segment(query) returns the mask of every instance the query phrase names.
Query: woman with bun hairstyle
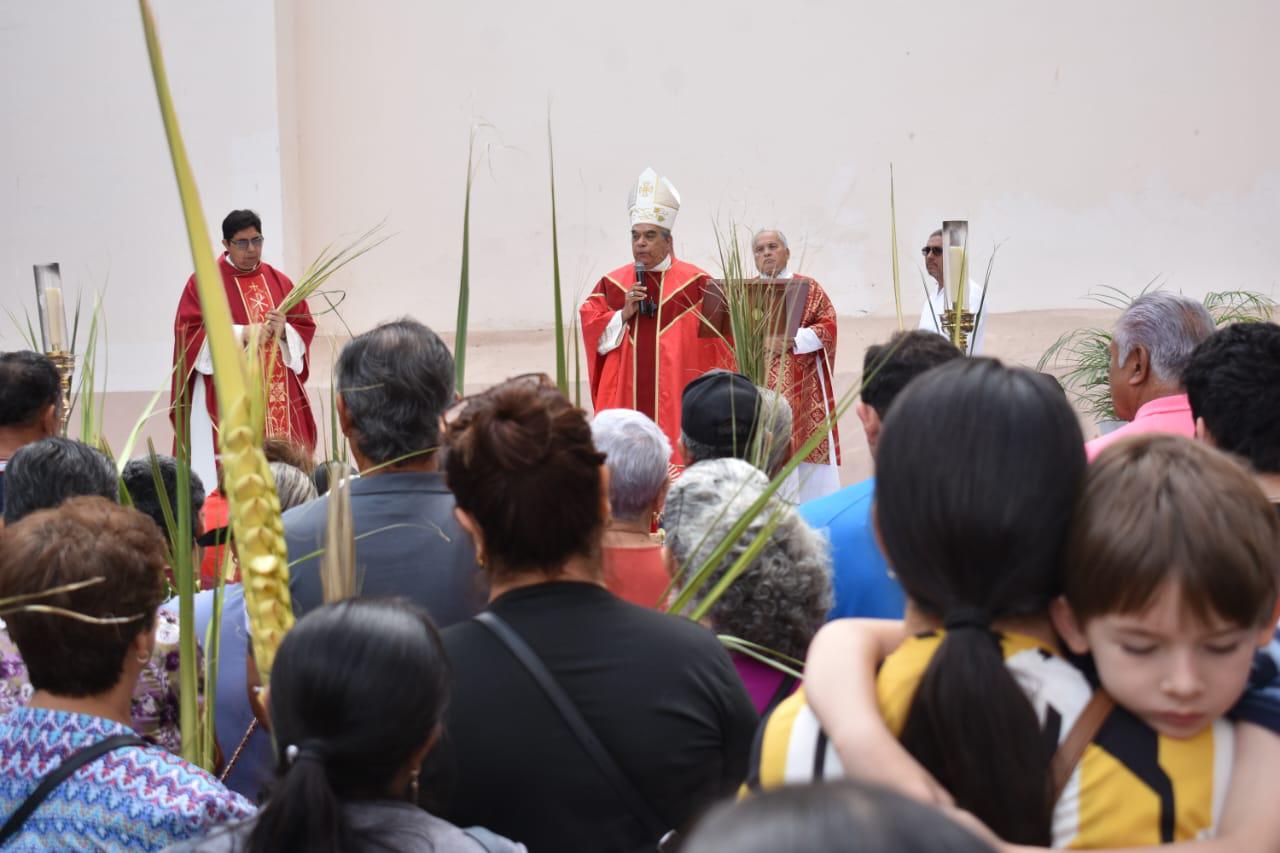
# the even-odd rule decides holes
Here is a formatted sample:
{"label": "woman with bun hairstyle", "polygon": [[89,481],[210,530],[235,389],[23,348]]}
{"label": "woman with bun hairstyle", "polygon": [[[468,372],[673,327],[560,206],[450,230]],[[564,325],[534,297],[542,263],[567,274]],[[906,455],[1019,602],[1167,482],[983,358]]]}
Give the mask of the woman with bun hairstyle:
{"label": "woman with bun hairstyle", "polygon": [[435,767],[452,776],[442,813],[456,823],[483,825],[528,844],[531,850],[651,851],[668,831],[680,829],[712,802],[735,791],[743,779],[757,716],[725,650],[708,629],[688,620],[633,605],[612,595],[603,584],[602,544],[609,504],[608,473],[586,418],[541,374],[514,379],[459,403],[446,414],[446,479],[456,498],[458,520],[470,534],[491,589],[487,611],[442,633],[456,685]]}

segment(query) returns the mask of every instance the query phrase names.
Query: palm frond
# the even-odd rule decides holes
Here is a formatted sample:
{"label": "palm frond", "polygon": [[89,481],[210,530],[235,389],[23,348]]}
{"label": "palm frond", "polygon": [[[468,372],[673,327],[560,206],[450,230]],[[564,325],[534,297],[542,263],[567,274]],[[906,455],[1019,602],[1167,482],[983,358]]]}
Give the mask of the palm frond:
{"label": "palm frond", "polygon": [[346,470],[331,464],[329,474],[331,486],[327,496],[327,522],[325,538],[326,544],[319,568],[324,603],[328,604],[354,597],[357,593],[354,525],[350,498],[351,478]]}
{"label": "palm frond", "polygon": [[330,278],[346,266],[370,251],[382,245],[394,235],[382,233],[385,226],[385,219],[354,239],[336,248],[334,243],[327,244],[309,265],[292,289],[275,309],[282,314],[287,314],[305,300],[315,295]]}
{"label": "palm frond", "polygon": [[900,280],[899,247],[896,224],[896,200],[894,182],[893,164],[890,162],[890,204],[891,222],[890,237],[891,241],[892,281],[898,330],[903,331],[905,327],[902,303]]}
{"label": "palm frond", "polygon": [[181,133],[148,0],[139,0],[145,39],[162,120],[176,178],[194,264],[197,288],[214,368],[214,381],[220,421],[219,439],[232,535],[238,549],[255,662],[266,683],[280,640],[294,623],[288,585],[287,556],[274,480],[262,450],[262,432],[256,431],[250,417],[250,392],[243,355],[233,333],[230,309],[208,238],[209,232]]}
{"label": "palm frond", "polygon": [[462,238],[461,264],[455,333],[454,355],[455,365],[455,389],[460,394],[464,394],[466,351],[469,314],[470,283],[469,278],[469,233],[471,200],[474,171],[474,156],[477,127],[473,126],[470,132],[465,190],[463,231]]}
{"label": "palm frond", "polygon": [[552,253],[553,271],[553,301],[556,362],[556,378],[557,386],[562,394],[568,395],[567,358],[561,290],[561,279],[558,240],[553,143],[550,109],[548,105],[547,128],[550,184]]}

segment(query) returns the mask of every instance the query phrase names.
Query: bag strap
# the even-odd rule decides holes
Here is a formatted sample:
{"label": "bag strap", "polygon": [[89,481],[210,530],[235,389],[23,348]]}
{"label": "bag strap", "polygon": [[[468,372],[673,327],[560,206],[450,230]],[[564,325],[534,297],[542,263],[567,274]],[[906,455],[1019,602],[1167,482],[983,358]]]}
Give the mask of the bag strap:
{"label": "bag strap", "polygon": [[1058,747],[1052,758],[1050,767],[1052,783],[1052,802],[1056,803],[1066,787],[1086,748],[1094,739],[1115,705],[1114,700],[1100,686],[1093,694],[1066,737]]}
{"label": "bag strap", "polygon": [[18,807],[0,829],[0,846],[4,845],[13,835],[17,833],[34,812],[55,789],[78,769],[111,751],[128,746],[146,746],[147,742],[136,735],[122,734],[112,736],[82,748],[71,754],[42,778],[38,786]]}
{"label": "bag strap", "polygon": [[474,618],[492,632],[508,649],[540,686],[598,768],[607,779],[628,808],[654,837],[663,838],[668,829],[596,736],[571,700],[527,643],[502,619],[490,611],[483,611]]}

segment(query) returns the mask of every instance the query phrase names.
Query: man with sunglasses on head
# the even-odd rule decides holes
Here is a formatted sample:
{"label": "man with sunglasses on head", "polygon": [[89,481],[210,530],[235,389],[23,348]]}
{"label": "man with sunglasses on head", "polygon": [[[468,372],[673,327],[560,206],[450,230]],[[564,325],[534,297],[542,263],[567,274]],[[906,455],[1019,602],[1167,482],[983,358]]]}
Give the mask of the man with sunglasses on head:
{"label": "man with sunglasses on head", "polygon": [[[947,306],[944,287],[943,258],[944,249],[942,231],[937,229],[930,235],[926,244],[921,250],[927,273],[934,282],[925,282],[929,297],[922,309],[918,329],[945,334],[942,324],[943,314]],[[981,355],[986,323],[986,305],[983,309],[978,318],[977,326],[970,339],[967,355]],[[978,316],[978,306],[982,305],[983,285],[970,277],[968,284],[970,310]]]}
{"label": "man with sunglasses on head", "polygon": [[[304,388],[309,372],[308,350],[317,328],[304,300],[285,315],[277,309],[294,286],[288,277],[260,259],[264,240],[259,216],[251,210],[233,210],[222,222],[224,252],[218,263],[237,338],[246,347],[255,342],[262,348],[260,359],[266,398],[266,435],[314,449],[318,432]],[[171,406],[184,399],[190,406],[189,430],[192,467],[207,483],[217,482],[216,465],[218,411],[213,382],[213,368],[194,274],[182,292],[176,315]],[[176,410],[171,407],[170,418],[177,426]]]}
{"label": "man with sunglasses on head", "polygon": [[733,356],[724,340],[701,333],[703,291],[709,278],[700,268],[674,258],[671,231],[680,208],[680,196],[667,178],[659,178],[653,169],[645,169],[632,189],[628,203],[633,261],[603,277],[579,309],[594,411],[616,408],[636,409],[656,422],[668,438],[673,449],[679,446],[682,395],[686,384],[712,368],[733,368]]}

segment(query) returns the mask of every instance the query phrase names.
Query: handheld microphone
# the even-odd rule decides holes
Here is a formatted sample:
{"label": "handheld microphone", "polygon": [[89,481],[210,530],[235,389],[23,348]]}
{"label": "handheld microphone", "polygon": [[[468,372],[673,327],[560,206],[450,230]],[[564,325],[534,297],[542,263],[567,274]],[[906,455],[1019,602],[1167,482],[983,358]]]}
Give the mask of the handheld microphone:
{"label": "handheld microphone", "polygon": [[[656,316],[657,312],[657,307],[656,302],[647,297],[639,303],[638,312],[641,316]],[[644,275],[645,269],[642,263],[637,262],[635,265],[635,274],[637,286],[645,287]]]}

